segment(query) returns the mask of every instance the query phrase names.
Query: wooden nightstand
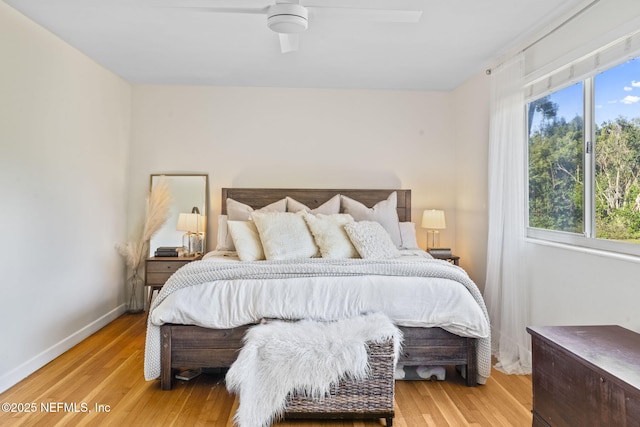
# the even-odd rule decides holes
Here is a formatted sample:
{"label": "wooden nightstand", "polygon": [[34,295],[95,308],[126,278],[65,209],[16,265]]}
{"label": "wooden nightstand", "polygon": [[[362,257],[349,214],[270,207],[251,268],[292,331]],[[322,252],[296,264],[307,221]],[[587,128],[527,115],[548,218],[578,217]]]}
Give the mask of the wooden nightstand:
{"label": "wooden nightstand", "polygon": [[152,298],[155,291],[159,291],[171,275],[181,267],[193,261],[200,260],[203,256],[199,254],[194,256],[174,257],[152,257],[146,259],[145,270],[145,282],[144,286],[149,288],[148,291],[148,300],[147,309],[149,309],[151,304]]}
{"label": "wooden nightstand", "polygon": [[445,260],[455,265],[459,266],[459,261],[460,257],[456,255],[453,254],[448,256],[437,255],[431,254],[433,258],[438,259]]}

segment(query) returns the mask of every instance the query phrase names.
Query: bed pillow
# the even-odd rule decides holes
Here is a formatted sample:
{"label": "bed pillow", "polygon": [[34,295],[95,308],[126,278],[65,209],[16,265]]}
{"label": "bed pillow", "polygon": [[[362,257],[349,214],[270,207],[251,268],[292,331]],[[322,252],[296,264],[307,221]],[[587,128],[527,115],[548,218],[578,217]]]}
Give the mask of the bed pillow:
{"label": "bed pillow", "polygon": [[400,222],[399,225],[401,236],[403,249],[420,249],[417,243],[416,230],[414,222]]}
{"label": "bed pillow", "polygon": [[[216,250],[225,251],[236,251],[232,237],[228,230],[227,221],[248,221],[250,214],[255,210],[250,206],[230,198],[227,198],[226,202],[227,206],[227,215],[219,215],[218,220],[218,229]],[[257,210],[260,211],[277,211],[284,212],[286,209],[286,199],[282,199],[278,201]]]}
{"label": "bed pillow", "polygon": [[[250,206],[227,197],[226,205],[227,209],[228,220],[237,221],[246,221],[250,219],[250,216],[254,209]],[[262,212],[285,212],[286,210],[287,202],[285,198],[256,210]]]}
{"label": "bed pillow", "polygon": [[345,224],[344,228],[354,246],[362,258],[367,259],[388,259],[400,256],[399,251],[387,232],[380,223],[373,221],[361,221]]}
{"label": "bed pillow", "polygon": [[253,221],[228,221],[227,225],[240,261],[251,261],[264,260],[265,256],[258,231]]}
{"label": "bed pillow", "polygon": [[309,212],[315,214],[323,214],[327,215],[334,214],[338,214],[340,210],[340,195],[336,195],[315,209],[311,209],[307,206],[300,202],[290,197],[286,197],[287,203],[287,212],[297,212],[302,211]]}
{"label": "bed pillow", "polygon": [[228,215],[218,215],[217,239],[216,250],[219,251],[234,251],[235,249],[228,227]]}
{"label": "bed pillow", "polygon": [[323,258],[339,259],[348,258],[358,258],[359,254],[353,245],[349,237],[344,229],[344,225],[355,221],[352,216],[347,214],[335,214],[327,215],[319,214],[315,215],[305,212],[303,216],[311,232]]}
{"label": "bed pillow", "polygon": [[312,235],[301,213],[279,212],[266,212],[254,211],[251,215],[258,231],[265,255],[266,260],[279,260],[308,258],[316,256],[319,252]]}
{"label": "bed pillow", "polygon": [[374,221],[380,223],[388,233],[396,247],[402,247],[402,241],[400,231],[399,220],[397,212],[397,194],[394,190],[386,200],[381,201],[371,208],[369,208],[363,204],[346,196],[342,195],[341,200],[343,211],[353,217],[355,221]]}

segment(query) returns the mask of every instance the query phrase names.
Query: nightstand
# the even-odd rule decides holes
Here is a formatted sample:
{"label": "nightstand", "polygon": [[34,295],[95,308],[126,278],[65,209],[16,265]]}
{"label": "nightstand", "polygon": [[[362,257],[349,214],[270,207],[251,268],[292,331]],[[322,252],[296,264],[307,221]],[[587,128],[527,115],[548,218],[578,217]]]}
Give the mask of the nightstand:
{"label": "nightstand", "polygon": [[152,257],[146,259],[145,270],[145,282],[144,286],[149,288],[148,291],[149,294],[148,299],[147,309],[149,309],[151,305],[153,295],[155,291],[159,291],[172,274],[180,268],[190,262],[202,259],[202,255],[199,254],[194,256],[174,257]]}
{"label": "nightstand", "polygon": [[459,261],[460,257],[456,255],[453,254],[448,256],[437,255],[431,254],[433,258],[443,260],[445,260],[455,265],[459,266]]}

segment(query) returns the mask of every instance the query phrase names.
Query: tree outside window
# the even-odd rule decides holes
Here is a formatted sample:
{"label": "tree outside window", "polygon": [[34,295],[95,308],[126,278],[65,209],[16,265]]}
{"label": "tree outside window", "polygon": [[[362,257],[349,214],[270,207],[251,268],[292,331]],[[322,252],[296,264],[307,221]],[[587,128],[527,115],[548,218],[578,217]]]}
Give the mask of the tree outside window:
{"label": "tree outside window", "polygon": [[[529,129],[529,227],[583,234],[589,237],[640,244],[640,62],[637,58],[578,83],[528,103]],[[585,173],[585,158],[589,160],[593,156],[595,174]],[[594,112],[594,120],[585,123],[583,105]],[[589,216],[595,219],[592,231],[584,228]],[[585,135],[596,135],[594,144],[585,142]],[[583,87],[592,84],[594,91],[584,91]],[[593,194],[585,194],[585,189],[593,188]],[[585,206],[593,206],[593,212],[585,211]],[[583,153],[592,146],[592,152]],[[594,203],[584,203],[591,198]]]}

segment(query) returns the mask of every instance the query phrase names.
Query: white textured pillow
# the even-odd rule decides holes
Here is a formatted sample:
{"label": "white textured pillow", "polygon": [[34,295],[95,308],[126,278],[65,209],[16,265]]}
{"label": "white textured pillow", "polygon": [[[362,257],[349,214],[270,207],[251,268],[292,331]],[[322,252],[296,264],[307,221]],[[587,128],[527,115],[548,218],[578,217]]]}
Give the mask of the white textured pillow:
{"label": "white textured pillow", "polygon": [[387,232],[380,223],[373,221],[360,221],[343,225],[346,232],[354,246],[362,258],[369,259],[386,259],[399,257],[400,253]]}
{"label": "white textured pillow", "polygon": [[380,223],[388,233],[396,247],[402,247],[402,242],[399,224],[399,220],[397,212],[397,194],[394,190],[386,200],[378,202],[373,208],[369,208],[363,204],[341,194],[341,200],[344,213],[350,214],[356,221],[374,221]]}
{"label": "white textured pillow", "polygon": [[258,231],[253,221],[228,221],[227,223],[237,254],[241,261],[251,261],[264,260],[265,256]]}
{"label": "white textured pillow", "polygon": [[311,209],[307,206],[300,202],[290,197],[286,197],[287,203],[287,212],[297,212],[302,211],[309,212],[315,214],[324,214],[328,215],[333,214],[338,214],[340,210],[340,195],[336,195],[321,205],[314,209]]}
{"label": "white textured pillow", "polygon": [[323,258],[341,259],[344,258],[358,258],[359,254],[353,245],[349,237],[344,229],[344,225],[355,221],[352,216],[347,214],[337,214],[325,215],[321,214],[313,215],[309,213],[304,213],[304,218],[313,236]]}
{"label": "white textured pillow", "polygon": [[315,243],[312,235],[303,218],[301,213],[273,212],[264,212],[254,211],[251,215],[259,233],[266,259],[269,260],[278,260],[308,258],[318,255],[318,249]]}
{"label": "white textured pillow", "polygon": [[400,222],[399,224],[402,242],[402,248],[407,249],[419,249],[417,242],[415,223],[411,222]]}

